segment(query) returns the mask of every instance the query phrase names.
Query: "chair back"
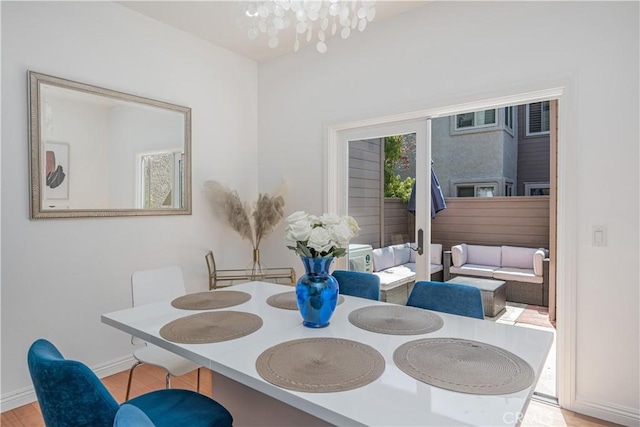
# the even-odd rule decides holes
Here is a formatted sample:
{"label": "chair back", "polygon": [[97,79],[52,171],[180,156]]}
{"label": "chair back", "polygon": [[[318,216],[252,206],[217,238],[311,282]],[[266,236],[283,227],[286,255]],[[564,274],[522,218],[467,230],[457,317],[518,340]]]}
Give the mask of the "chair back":
{"label": "chair back", "polygon": [[484,315],[481,291],[473,286],[439,282],[419,281],[415,285],[408,299],[407,306],[411,306],[436,311],[475,318],[484,319]]}
{"label": "chair back", "polygon": [[216,266],[214,257],[212,251],[208,251],[205,256],[205,258],[207,265],[209,276],[209,287],[210,289],[214,289],[215,285],[215,278]]}
{"label": "chair back", "polygon": [[97,377],[88,367],[80,362],[65,359],[53,344],[46,340],[40,339],[31,344],[27,357],[29,370],[46,426],[61,427],[112,427],[119,405]]}
{"label": "chair back", "polygon": [[330,274],[335,277],[339,285],[339,294],[354,296],[374,300],[380,300],[380,278],[374,274],[368,273],[340,270],[336,270]]}
{"label": "chair back", "polygon": [[[139,271],[133,273],[131,278],[132,306],[137,306],[155,303],[174,299],[185,294],[186,292],[181,268],[176,266],[171,266],[163,268]],[[142,339],[132,336],[131,342],[135,345],[146,343]]]}
{"label": "chair back", "polygon": [[133,306],[149,304],[174,299],[185,294],[185,287],[181,268],[176,266],[172,266],[158,269],[139,271],[133,273],[131,278],[132,300]]}

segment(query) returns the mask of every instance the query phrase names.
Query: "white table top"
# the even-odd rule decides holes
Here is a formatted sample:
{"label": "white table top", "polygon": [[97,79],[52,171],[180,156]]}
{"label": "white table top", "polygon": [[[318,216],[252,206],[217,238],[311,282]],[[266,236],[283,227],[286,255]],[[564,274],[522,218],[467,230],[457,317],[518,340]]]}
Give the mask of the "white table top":
{"label": "white table top", "polygon": [[[281,309],[269,306],[265,300],[273,294],[294,290],[294,287],[262,282],[251,282],[234,286],[232,290],[248,292],[253,296],[250,301],[237,306],[221,309],[254,313],[264,320],[262,328],[247,336],[230,341],[208,344],[177,344],[164,340],[159,334],[160,328],[170,321],[198,312],[175,309],[167,302],[136,307],[102,315],[102,322],[178,354],[236,381],[335,425],[406,426],[514,425],[518,419],[517,414],[525,412],[536,383],[521,392],[504,395],[479,395],[459,393],[431,386],[414,379],[397,368],[393,361],[393,353],[402,343],[428,337],[448,337],[475,340],[503,348],[526,360],[534,369],[537,382],[553,340],[553,334],[545,331],[438,313],[444,320],[444,326],[438,331],[422,335],[386,335],[367,331],[350,324],[348,314],[353,310],[370,305],[387,303],[346,296],[343,304],[337,306],[329,327],[316,329],[304,327],[298,311]],[[285,341],[313,337],[333,337],[353,340],[372,346],[384,356],[386,363],[385,371],[376,381],[357,389],[333,393],[310,393],[290,391],[271,384],[262,379],[256,371],[255,362],[258,356],[268,348]]]}

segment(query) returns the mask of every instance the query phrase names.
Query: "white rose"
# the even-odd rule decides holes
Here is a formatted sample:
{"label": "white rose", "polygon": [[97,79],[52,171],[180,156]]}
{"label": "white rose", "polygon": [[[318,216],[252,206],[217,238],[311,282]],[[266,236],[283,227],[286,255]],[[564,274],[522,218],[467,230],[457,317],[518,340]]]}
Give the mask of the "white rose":
{"label": "white rose", "polygon": [[352,231],[348,225],[344,222],[330,228],[329,234],[330,234],[332,240],[336,242],[337,246],[341,248],[347,248],[350,240],[354,237]]}
{"label": "white rose", "polygon": [[342,217],[342,218],[350,229],[354,237],[359,235],[360,228],[356,221],[353,217],[346,215]]}
{"label": "white rose", "polygon": [[325,213],[320,218],[321,223],[326,226],[331,226],[339,224],[342,220],[341,217],[335,214],[331,214]]}
{"label": "white rose", "polygon": [[303,219],[296,222],[288,224],[286,228],[286,239],[293,242],[301,241],[302,242],[309,240],[312,230],[312,225],[307,219]]}
{"label": "white rose", "polygon": [[294,223],[303,220],[308,220],[309,214],[303,211],[297,211],[287,217],[286,222],[288,224]]}
{"label": "white rose", "polygon": [[311,222],[312,226],[317,225],[321,225],[321,221],[319,217],[315,215],[311,215],[311,213],[308,217],[309,221]]}
{"label": "white rose", "polygon": [[327,230],[321,227],[316,227],[312,229],[312,230],[308,240],[307,246],[319,252],[328,252],[332,247],[331,238]]}

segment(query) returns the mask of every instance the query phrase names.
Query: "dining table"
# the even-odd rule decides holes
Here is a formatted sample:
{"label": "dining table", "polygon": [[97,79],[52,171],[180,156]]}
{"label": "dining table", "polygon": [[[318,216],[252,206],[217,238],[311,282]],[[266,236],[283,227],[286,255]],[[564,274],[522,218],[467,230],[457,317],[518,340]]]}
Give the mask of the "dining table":
{"label": "dining table", "polygon": [[181,356],[212,371],[212,397],[232,412],[235,426],[314,426],[327,425],[350,426],[500,426],[519,425],[531,399],[553,341],[553,334],[547,331],[442,313],[350,296],[341,295],[328,326],[321,328],[304,327],[299,311],[289,305],[295,300],[295,287],[255,281],[227,288],[192,294],[174,300],[128,308],[101,315],[103,323]]}

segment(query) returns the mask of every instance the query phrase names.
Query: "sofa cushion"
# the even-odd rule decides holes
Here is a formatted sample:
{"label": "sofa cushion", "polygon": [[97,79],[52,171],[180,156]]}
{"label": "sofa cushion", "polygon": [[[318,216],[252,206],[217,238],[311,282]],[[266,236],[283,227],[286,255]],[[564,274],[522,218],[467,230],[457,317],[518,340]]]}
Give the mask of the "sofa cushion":
{"label": "sofa cushion", "polygon": [[469,275],[483,277],[493,277],[494,271],[500,267],[495,267],[483,265],[471,264],[466,264],[460,267],[456,267],[454,266],[450,267],[450,272],[457,275]]}
{"label": "sofa cushion", "polygon": [[380,272],[372,273],[379,277],[380,280],[381,290],[386,290],[393,286],[405,283],[413,280],[410,278],[408,278],[406,274],[398,273],[394,273],[388,269]]}
{"label": "sofa cushion", "polygon": [[430,261],[431,264],[442,265],[442,246],[443,245],[439,244],[432,243],[430,247],[431,250]]}
{"label": "sofa cushion", "polygon": [[385,272],[388,272],[393,274],[402,275],[406,277],[411,277],[415,276],[415,263],[405,263],[405,264],[397,266],[392,267],[385,270]]}
{"label": "sofa cushion", "polygon": [[372,252],[373,257],[374,271],[378,272],[388,268],[395,266],[394,253],[391,247],[376,248]]}
{"label": "sofa cushion", "polygon": [[460,267],[467,262],[467,245],[463,243],[464,244],[456,245],[451,247],[453,266]]}
{"label": "sofa cushion", "polygon": [[394,265],[399,266],[397,265],[402,265],[410,262],[410,254],[411,250],[408,243],[404,244],[395,245],[391,246],[394,254]]}
{"label": "sofa cushion", "polygon": [[524,269],[509,267],[504,267],[494,271],[493,276],[494,279],[509,281],[514,281],[532,283],[539,284],[543,283],[543,276],[534,274],[534,269]]}
{"label": "sofa cushion", "polygon": [[502,267],[501,260],[502,247],[497,246],[466,245],[467,249],[466,263],[471,264],[490,266],[494,266],[497,268]]}
{"label": "sofa cushion", "polygon": [[[406,263],[400,266],[396,266],[386,269],[383,273],[387,272],[393,274],[398,275],[402,275],[405,277],[409,277],[413,278],[415,276],[415,272],[416,264],[414,263]],[[440,264],[430,264],[430,274],[436,273],[443,270],[443,266]]]}
{"label": "sofa cushion", "polygon": [[441,264],[430,264],[430,274],[431,274],[437,273],[443,270],[443,265]]}
{"label": "sofa cushion", "polygon": [[530,248],[506,246],[502,246],[502,262],[501,267],[527,269],[533,269],[535,249]]}
{"label": "sofa cushion", "polygon": [[[431,243],[431,247],[430,264],[442,264],[442,244]],[[417,251],[413,250],[410,250],[410,258],[409,262],[415,263],[416,261]],[[410,247],[417,248],[417,244],[412,244]]]}

